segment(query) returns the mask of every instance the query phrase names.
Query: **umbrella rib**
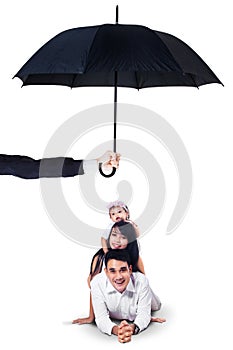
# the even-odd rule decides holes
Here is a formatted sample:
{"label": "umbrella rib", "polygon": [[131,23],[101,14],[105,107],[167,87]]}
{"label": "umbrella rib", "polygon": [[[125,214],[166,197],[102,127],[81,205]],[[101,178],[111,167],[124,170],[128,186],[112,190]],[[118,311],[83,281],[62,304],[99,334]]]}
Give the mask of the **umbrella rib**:
{"label": "umbrella rib", "polygon": [[158,39],[159,39],[161,43],[165,46],[172,58],[179,68],[182,73],[185,74],[184,70],[182,68],[178,62],[177,61],[173,54],[169,48],[166,44],[160,37],[157,33],[159,33],[158,31],[154,30],[153,30],[149,28],[157,38]]}
{"label": "umbrella rib", "polygon": [[193,76],[193,74],[189,73],[185,73],[185,75],[188,74],[186,75],[190,75],[189,76],[193,82],[195,87],[199,89],[199,87],[196,82]]}
{"label": "umbrella rib", "polygon": [[74,87],[74,83],[77,76],[78,75],[74,73],[73,76],[72,82],[71,85],[71,89]]}
{"label": "umbrella rib", "polygon": [[86,66],[83,72],[84,75],[86,73],[86,69],[88,65],[89,59],[88,61],[89,53],[91,52],[96,36],[99,31],[103,25],[102,26],[98,26],[98,28],[95,33],[93,37],[93,38],[92,42],[88,51],[86,63]]}
{"label": "umbrella rib", "polygon": [[138,91],[139,89],[139,83],[137,73],[137,71],[135,71],[135,78]]}

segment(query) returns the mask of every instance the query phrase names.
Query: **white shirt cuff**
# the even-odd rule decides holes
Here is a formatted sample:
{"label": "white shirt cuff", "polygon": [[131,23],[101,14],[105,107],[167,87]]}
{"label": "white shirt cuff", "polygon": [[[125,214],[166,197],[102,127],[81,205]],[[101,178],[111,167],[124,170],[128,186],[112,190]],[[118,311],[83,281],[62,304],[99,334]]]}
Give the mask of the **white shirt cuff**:
{"label": "white shirt cuff", "polygon": [[85,174],[93,173],[97,171],[98,167],[98,164],[96,159],[92,159],[94,160],[84,160],[83,163],[83,169]]}

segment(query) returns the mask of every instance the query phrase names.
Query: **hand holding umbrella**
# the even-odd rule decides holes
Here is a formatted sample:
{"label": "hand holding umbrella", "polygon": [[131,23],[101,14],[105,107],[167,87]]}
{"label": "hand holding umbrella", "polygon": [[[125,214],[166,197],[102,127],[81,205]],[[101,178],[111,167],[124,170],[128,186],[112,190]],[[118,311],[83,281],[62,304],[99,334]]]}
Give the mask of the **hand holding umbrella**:
{"label": "hand holding umbrella", "polygon": [[119,167],[120,155],[119,153],[115,153],[115,152],[108,150],[110,151],[106,151],[101,157],[97,158],[97,161],[100,165],[101,163],[101,169],[102,167],[107,171],[112,171],[113,168],[116,169]]}
{"label": "hand holding umbrella", "polygon": [[72,158],[64,157],[59,157],[38,159],[34,159],[26,156],[16,155],[12,155],[0,154],[0,175],[10,175],[18,177],[25,179],[50,178],[63,177],[72,177],[77,175],[81,175],[92,172],[97,170],[97,167],[100,163],[106,171],[112,170],[113,168],[116,169],[119,165],[120,158],[120,154],[117,154],[111,151],[108,151],[96,159],[90,160],[76,160]]}

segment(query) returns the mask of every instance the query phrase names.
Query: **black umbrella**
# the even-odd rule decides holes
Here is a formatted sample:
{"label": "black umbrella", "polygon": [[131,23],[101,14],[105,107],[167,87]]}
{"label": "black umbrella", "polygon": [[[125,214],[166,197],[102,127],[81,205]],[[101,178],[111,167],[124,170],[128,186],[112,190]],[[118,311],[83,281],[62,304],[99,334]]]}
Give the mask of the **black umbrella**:
{"label": "black umbrella", "polygon": [[214,83],[222,83],[195,51],[179,39],[167,33],[156,31],[140,25],[126,25],[118,24],[118,5],[116,11],[116,24],[107,24],[69,29],[57,35],[40,48],[24,65],[15,76],[23,80],[23,85],[62,85],[71,87],[96,86],[114,86],[114,134],[113,149],[116,153],[117,96],[117,87],[129,87],[139,89],[147,87],[172,86],[187,86],[198,87],[205,84]]}

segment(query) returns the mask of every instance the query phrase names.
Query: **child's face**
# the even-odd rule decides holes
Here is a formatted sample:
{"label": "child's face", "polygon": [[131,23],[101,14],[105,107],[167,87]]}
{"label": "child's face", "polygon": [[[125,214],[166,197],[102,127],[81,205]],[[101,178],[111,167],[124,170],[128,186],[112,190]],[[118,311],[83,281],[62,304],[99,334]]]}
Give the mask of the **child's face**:
{"label": "child's face", "polygon": [[128,213],[121,207],[119,206],[115,206],[117,207],[112,207],[109,212],[110,217],[113,222],[118,222],[122,220],[127,220]]}

